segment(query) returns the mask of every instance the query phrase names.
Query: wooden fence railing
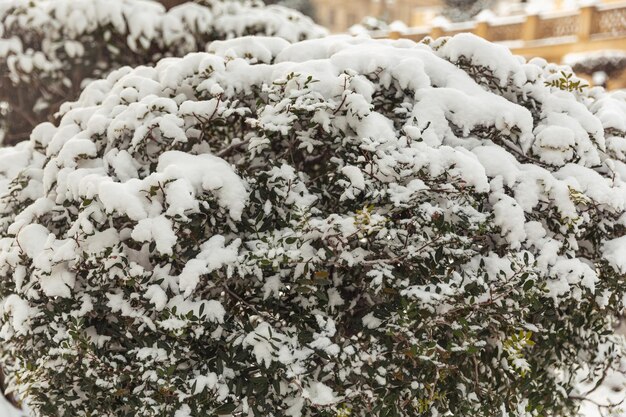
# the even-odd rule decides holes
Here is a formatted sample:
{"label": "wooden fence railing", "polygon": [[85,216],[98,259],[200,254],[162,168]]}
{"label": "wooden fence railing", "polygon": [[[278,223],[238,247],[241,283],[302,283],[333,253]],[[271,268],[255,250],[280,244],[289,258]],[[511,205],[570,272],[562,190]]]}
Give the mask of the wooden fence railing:
{"label": "wooden fence railing", "polygon": [[616,4],[586,6],[572,12],[550,13],[515,17],[500,21],[488,22],[483,21],[454,24],[444,27],[417,28],[403,33],[398,32],[376,33],[376,37],[397,39],[406,38],[418,41],[427,36],[436,37],[453,35],[462,32],[472,32],[490,41],[507,43],[515,53],[526,56],[540,56],[553,61],[559,61],[568,53],[592,51],[602,49],[626,49],[626,2]]}

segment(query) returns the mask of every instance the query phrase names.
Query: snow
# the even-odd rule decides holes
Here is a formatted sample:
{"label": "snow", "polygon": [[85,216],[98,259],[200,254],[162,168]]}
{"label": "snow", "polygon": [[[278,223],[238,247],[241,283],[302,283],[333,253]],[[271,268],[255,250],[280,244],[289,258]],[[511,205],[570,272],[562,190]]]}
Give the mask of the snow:
{"label": "snow", "polygon": [[197,195],[207,191],[214,191],[221,205],[227,209],[234,220],[240,219],[248,197],[244,181],[235,173],[227,162],[220,158],[209,154],[197,155],[189,155],[182,152],[172,151],[164,153],[160,156],[157,171],[169,179],[184,179],[189,182]]}
{"label": "snow", "polygon": [[287,40],[275,37],[253,36],[246,36],[226,41],[213,41],[208,48],[208,52],[223,56],[244,58],[249,57],[253,57],[250,63],[271,63],[276,55],[291,44]]}
{"label": "snow", "polygon": [[491,44],[487,41],[477,37],[468,33],[462,33],[448,40],[440,49],[440,53],[448,57],[453,61],[457,61],[462,56],[468,57],[476,65],[480,65],[489,68],[500,81],[500,85],[504,85],[509,76],[514,75],[516,83],[522,83],[526,81],[522,71],[520,69],[522,64],[517,57],[511,55],[509,49],[501,45]]}
{"label": "snow", "polygon": [[603,247],[603,258],[607,260],[613,268],[617,269],[622,273],[626,273],[626,235],[621,237],[604,242]]}
{"label": "snow", "polygon": [[172,255],[173,253],[173,248],[177,241],[177,237],[173,230],[173,224],[171,220],[162,215],[157,217],[144,219],[140,220],[134,228],[131,237],[138,242],[149,242],[154,241],[156,244],[156,250],[163,254]]}
{"label": "snow", "polygon": [[11,404],[9,404],[3,396],[0,396],[0,414],[4,417],[24,417],[24,413],[20,411],[15,409]]}
{"label": "snow", "polygon": [[[626,414],[622,403],[626,397],[626,376],[621,372],[613,370],[609,370],[605,378],[604,382],[600,385],[588,395],[589,401],[582,401],[580,413],[581,417],[600,417],[608,414],[613,417],[622,417]],[[593,389],[594,385],[587,383],[577,389],[582,392],[587,392]],[[598,405],[608,405],[615,404],[616,406],[608,408],[602,407],[598,407]]]}
{"label": "snow", "polygon": [[19,243],[25,254],[32,259],[35,259],[44,249],[50,233],[48,229],[42,225],[38,224],[29,224],[20,230],[17,237]]}
{"label": "snow", "polygon": [[49,297],[54,297],[71,298],[71,290],[73,289],[75,282],[75,276],[70,272],[66,270],[64,266],[56,266],[52,268],[50,276],[43,275],[39,279],[39,283],[44,294]]}
{"label": "snow", "polygon": [[312,404],[318,406],[323,406],[328,405],[339,402],[342,399],[336,395],[331,388],[321,382],[316,382],[303,390],[303,397],[309,399]]}
{"label": "snow", "polygon": [[164,349],[152,347],[144,347],[137,350],[136,353],[137,359],[144,361],[149,358],[157,362],[162,362],[168,360],[167,351]]}
{"label": "snow", "polygon": [[414,197],[415,199],[415,194],[421,191],[427,190],[428,188],[422,180],[418,179],[414,179],[409,182],[406,186],[396,185],[395,184],[390,187],[390,191],[392,195],[392,200],[396,206],[400,206],[404,203],[409,203]]}
{"label": "snow", "polygon": [[271,338],[276,335],[276,331],[272,331],[271,327],[266,323],[261,323],[256,329],[245,337],[242,344],[247,347],[252,347],[252,352],[256,359],[257,363],[264,365],[267,368],[269,368],[277,352],[275,342],[270,342]]}
{"label": "snow", "polygon": [[605,129],[611,128],[623,131],[626,131],[626,91],[618,90],[617,91],[611,92],[600,98],[593,104],[592,109],[599,119]]}
{"label": "snow", "polygon": [[[33,313],[31,308],[27,301],[15,294],[12,294],[4,300],[2,307],[2,312],[10,317],[10,322],[13,329],[19,334],[26,335],[30,329],[29,322],[30,318]],[[5,325],[2,329],[3,334],[8,330]]]}
{"label": "snow", "polygon": [[215,390],[217,394],[217,400],[222,401],[228,397],[229,391],[228,386],[224,384],[219,382],[218,377],[215,373],[210,373],[207,375],[201,375],[197,377],[193,380],[192,385],[196,384],[195,385],[195,393],[200,393],[206,389]]}
{"label": "snow", "polygon": [[501,228],[502,234],[512,247],[517,249],[521,247],[522,242],[526,239],[526,233],[524,228],[525,220],[524,212],[521,206],[517,203],[515,199],[504,194],[499,193],[495,193],[490,197],[490,201],[493,206],[494,216],[494,223]]}
{"label": "snow", "polygon": [[183,405],[179,410],[178,409],[174,415],[174,417],[192,417],[192,412],[189,406],[187,405]]}
{"label": "snow", "polygon": [[202,244],[200,252],[196,257],[188,262],[185,266],[179,277],[179,286],[181,291],[186,294],[193,292],[198,284],[201,276],[209,273],[225,265],[233,263],[237,260],[240,241],[236,240],[225,247],[225,237],[218,235],[210,238],[206,242]]}
{"label": "snow", "polygon": [[158,311],[162,311],[166,307],[168,300],[167,294],[160,286],[156,285],[151,285],[146,291],[144,297],[149,300],[153,305],[154,303],[154,308]]}
{"label": "snow", "polygon": [[604,60],[608,61],[620,59],[626,59],[626,53],[622,50],[617,50],[603,49],[603,50],[581,53],[572,53],[568,54],[563,57],[562,61],[565,65],[574,66],[578,64],[582,64],[583,65],[587,62],[591,60]]}
{"label": "snow", "polygon": [[362,321],[364,326],[365,326],[370,329],[374,329],[379,327],[382,323],[382,321],[375,317],[373,313],[369,313],[363,317]]}
{"label": "snow", "polygon": [[342,169],[342,173],[348,177],[353,187],[358,188],[356,189],[363,190],[365,187],[365,182],[364,177],[362,173],[359,168],[352,166],[347,166]]}
{"label": "snow", "polygon": [[[68,183],[68,188],[75,184],[74,189],[78,189],[77,197],[82,196],[86,198],[91,198],[97,194],[105,209],[110,212],[119,212],[127,216],[133,220],[140,220],[145,219],[148,215],[143,199],[137,194],[141,187],[141,181],[136,179],[132,179],[124,183],[118,183],[104,180],[100,183],[100,178],[93,175],[82,177],[77,175],[69,180],[75,180]],[[89,189],[97,189],[97,193]]]}
{"label": "snow", "polygon": [[558,298],[571,293],[577,298],[581,298],[580,290],[571,288],[571,284],[578,284],[587,289],[592,293],[595,293],[595,288],[598,278],[595,271],[586,264],[574,259],[560,259],[551,267],[552,280],[547,281],[547,289],[550,297],[553,297],[557,303]]}
{"label": "snow", "polygon": [[31,154],[29,151],[29,145],[27,142],[23,142],[14,147],[4,147],[0,148],[0,194],[3,194],[7,191],[10,179],[14,178],[18,174],[31,163]]}

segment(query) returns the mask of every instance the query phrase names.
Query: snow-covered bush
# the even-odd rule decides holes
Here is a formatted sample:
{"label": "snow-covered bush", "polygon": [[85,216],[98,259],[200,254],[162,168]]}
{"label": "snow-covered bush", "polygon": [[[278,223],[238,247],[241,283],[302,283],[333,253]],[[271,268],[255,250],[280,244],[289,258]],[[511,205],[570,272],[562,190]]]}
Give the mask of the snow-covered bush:
{"label": "snow-covered bush", "polygon": [[610,76],[617,76],[626,69],[626,52],[619,50],[602,50],[588,53],[574,53],[566,55],[563,60],[565,64],[569,65],[577,72],[591,75],[600,71],[604,72]]}
{"label": "snow-covered bush", "polygon": [[612,334],[612,320],[623,307],[626,264],[625,203],[625,96],[577,89],[575,77],[563,77],[561,68],[538,60],[526,64],[503,48],[467,34],[425,43],[335,37],[292,44],[277,38],[245,38],[212,43],[210,52],[163,60],[154,67],[124,68],[88,85],[77,102],[62,106],[60,125],[39,124],[28,143],[0,151],[11,168],[4,168],[0,206],[0,278],[2,360],[12,386],[38,416],[437,416],[570,416],[581,394],[571,388],[583,377],[592,378],[618,364],[623,340]]}
{"label": "snow-covered bush", "polygon": [[624,74],[626,74],[626,52],[618,50],[604,50],[587,53],[574,53],[566,55],[563,60],[565,64],[571,66],[573,70],[580,74],[586,74],[592,77],[592,81],[596,85],[606,86],[609,80],[614,78],[618,79]]}
{"label": "snow-covered bush", "polygon": [[[266,6],[257,1],[205,0],[201,4],[189,2],[176,7],[166,12],[161,4],[146,0],[9,0],[0,2],[0,119],[0,128],[6,123],[7,136],[4,141],[12,143],[28,137],[33,127],[40,122],[52,119],[62,102],[76,99],[80,90],[88,80],[102,78],[112,70],[128,65],[152,64],[166,56],[183,56],[189,52],[204,51],[206,44],[212,41],[246,35],[276,36],[295,41],[323,36],[326,32],[309,18],[295,11],[279,6]],[[8,113],[4,116],[1,102],[8,103]]]}

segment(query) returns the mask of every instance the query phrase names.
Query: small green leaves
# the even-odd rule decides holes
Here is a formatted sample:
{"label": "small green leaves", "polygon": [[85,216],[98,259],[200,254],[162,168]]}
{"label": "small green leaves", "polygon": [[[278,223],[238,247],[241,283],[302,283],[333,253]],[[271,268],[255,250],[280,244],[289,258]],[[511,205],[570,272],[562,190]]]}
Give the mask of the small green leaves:
{"label": "small green leaves", "polygon": [[581,92],[590,86],[582,80],[578,78],[574,79],[574,73],[567,73],[563,71],[560,71],[560,77],[557,78],[550,81],[545,81],[544,83],[546,86],[558,88],[558,89],[571,92]]}

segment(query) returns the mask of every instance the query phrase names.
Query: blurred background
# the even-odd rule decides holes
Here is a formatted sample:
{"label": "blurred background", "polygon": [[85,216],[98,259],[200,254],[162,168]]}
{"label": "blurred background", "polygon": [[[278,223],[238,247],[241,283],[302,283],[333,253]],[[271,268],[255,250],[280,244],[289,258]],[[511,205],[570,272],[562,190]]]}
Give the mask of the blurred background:
{"label": "blurred background", "polygon": [[[592,85],[598,85],[611,89],[626,88],[626,0],[268,0],[267,4],[279,4],[300,10],[335,33],[369,34],[381,38],[407,38],[418,41],[429,35],[433,38],[465,32],[472,32],[493,42],[503,43],[515,52],[528,58],[541,57],[551,62],[569,65]],[[173,5],[183,0],[163,0],[165,4]]]}
{"label": "blurred background", "polygon": [[[418,41],[428,36],[435,38],[465,32],[472,32],[490,41],[504,44],[512,49],[514,53],[528,58],[541,57],[551,62],[566,64],[572,66],[579,76],[587,79],[590,85],[597,85],[612,89],[626,88],[626,0],[266,0],[265,4],[279,4],[302,11],[334,33],[368,34],[381,38],[407,38]],[[161,0],[166,6],[171,7],[186,0]]]}
{"label": "blurred background", "polygon": [[491,41],[506,44],[515,53],[529,58],[540,57],[552,62],[570,65],[592,85],[600,85],[611,89],[626,88],[626,0],[379,0],[290,0],[291,4],[298,1],[321,24],[336,32],[348,32],[355,34],[367,32],[376,37],[409,38],[418,41],[427,36],[436,37],[465,32],[472,32]]}

